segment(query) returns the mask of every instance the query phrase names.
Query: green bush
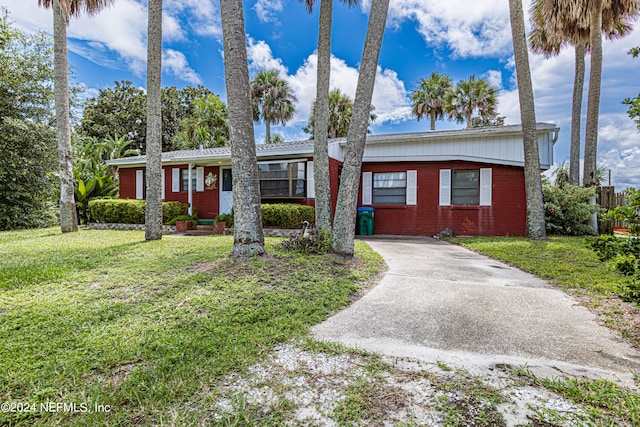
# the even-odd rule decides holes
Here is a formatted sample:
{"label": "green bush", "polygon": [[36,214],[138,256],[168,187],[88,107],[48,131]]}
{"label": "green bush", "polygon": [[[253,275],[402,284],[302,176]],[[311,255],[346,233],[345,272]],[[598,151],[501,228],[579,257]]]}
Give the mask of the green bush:
{"label": "green bush", "polygon": [[[89,206],[90,216],[94,222],[111,223],[145,224],[145,206],[146,202],[143,200],[119,199],[98,199],[89,201]],[[176,217],[186,214],[187,210],[187,205],[180,202],[163,202],[163,223],[167,223]]]}
{"label": "green bush", "polygon": [[576,235],[591,235],[595,234],[595,230],[586,223],[593,214],[598,212],[599,206],[589,204],[590,199],[595,196],[595,189],[592,187],[586,188],[578,186],[572,185],[555,186],[547,182],[543,182],[543,190],[545,217],[547,231],[551,234]]}
{"label": "green bush", "polygon": [[[263,227],[286,228],[300,228],[305,220],[311,224],[315,223],[315,207],[291,203],[287,204],[261,204]],[[220,214],[214,219],[217,221],[225,221],[228,227],[233,227],[234,221],[233,213],[229,214]]]}
{"label": "green bush", "polygon": [[263,226],[267,227],[288,228],[301,228],[303,221],[307,221],[311,223],[315,222],[315,211],[314,207],[297,204],[261,204],[262,212]]}
{"label": "green bush", "polygon": [[233,227],[233,220],[234,222],[233,214],[220,214],[214,218],[215,222],[225,222],[228,227]]}

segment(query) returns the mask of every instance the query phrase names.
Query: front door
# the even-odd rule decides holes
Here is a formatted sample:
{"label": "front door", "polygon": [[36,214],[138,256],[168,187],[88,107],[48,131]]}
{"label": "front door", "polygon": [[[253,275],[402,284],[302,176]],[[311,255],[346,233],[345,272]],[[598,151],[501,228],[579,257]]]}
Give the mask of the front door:
{"label": "front door", "polygon": [[220,171],[222,179],[221,180],[220,190],[219,207],[219,214],[231,214],[233,206],[232,179],[232,174],[231,168],[221,168]]}

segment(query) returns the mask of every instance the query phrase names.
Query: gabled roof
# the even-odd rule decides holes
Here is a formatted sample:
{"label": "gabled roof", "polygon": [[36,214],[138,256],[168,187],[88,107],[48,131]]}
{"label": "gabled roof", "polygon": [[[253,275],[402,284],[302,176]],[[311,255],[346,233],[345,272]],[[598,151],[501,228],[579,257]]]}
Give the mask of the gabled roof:
{"label": "gabled roof", "polygon": [[[522,131],[521,125],[510,125],[506,126],[493,127],[395,134],[367,135],[366,145],[375,151],[374,146],[385,145],[389,147],[404,146],[408,144],[428,146],[434,144],[438,145],[462,143],[480,139],[514,137],[520,138]],[[166,152],[162,153],[162,164],[181,164],[208,161],[215,161],[228,163],[231,155],[230,147],[220,147]],[[267,144],[256,144],[256,154],[259,159],[313,156],[314,146],[314,140],[297,141]],[[108,164],[124,167],[139,166],[146,164],[146,156],[137,156],[107,161]],[[547,123],[538,123],[537,128],[539,135],[551,135],[551,148],[556,139],[559,129],[556,125]],[[346,144],[346,137],[329,140],[330,151],[337,160],[342,160],[342,149]],[[394,161],[399,161],[398,156],[392,156]],[[367,157],[367,152],[365,148],[365,160]]]}

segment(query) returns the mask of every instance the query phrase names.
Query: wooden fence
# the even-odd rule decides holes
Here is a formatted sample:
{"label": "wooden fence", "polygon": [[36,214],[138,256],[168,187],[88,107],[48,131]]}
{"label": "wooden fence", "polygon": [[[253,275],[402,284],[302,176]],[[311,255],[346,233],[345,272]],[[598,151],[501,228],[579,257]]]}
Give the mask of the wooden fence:
{"label": "wooden fence", "polygon": [[[618,206],[623,206],[628,204],[628,196],[624,193],[615,193],[615,186],[604,186],[602,187],[597,187],[596,192],[597,203],[602,209],[611,210]],[[613,234],[614,227],[627,227],[627,224],[623,220],[603,221],[598,217],[599,234]]]}

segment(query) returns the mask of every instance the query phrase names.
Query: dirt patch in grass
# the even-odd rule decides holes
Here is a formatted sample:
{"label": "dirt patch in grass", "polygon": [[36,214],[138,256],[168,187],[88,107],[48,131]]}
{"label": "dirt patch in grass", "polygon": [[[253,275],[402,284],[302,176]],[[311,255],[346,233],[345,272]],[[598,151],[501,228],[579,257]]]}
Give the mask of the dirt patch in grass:
{"label": "dirt patch in grass", "polygon": [[202,422],[218,425],[305,426],[479,426],[485,427],[526,425],[541,426],[576,425],[628,425],[628,408],[621,408],[619,414],[603,414],[597,406],[584,401],[576,402],[545,387],[542,380],[527,376],[526,370],[496,369],[482,376],[472,375],[464,370],[454,370],[439,362],[429,363],[408,358],[378,357],[374,355],[320,345],[316,348],[303,342],[278,346],[259,363],[252,366],[245,372],[232,374],[222,378],[215,392],[215,404],[207,409],[208,417]]}

